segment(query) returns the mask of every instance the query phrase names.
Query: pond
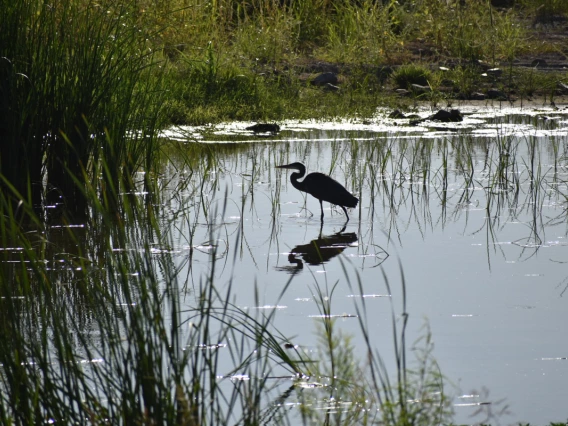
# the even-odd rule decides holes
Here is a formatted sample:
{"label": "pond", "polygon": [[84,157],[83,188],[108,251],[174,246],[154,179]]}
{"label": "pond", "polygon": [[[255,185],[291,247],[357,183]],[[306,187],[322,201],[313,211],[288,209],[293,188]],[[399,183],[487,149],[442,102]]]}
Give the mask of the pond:
{"label": "pond", "polygon": [[[407,347],[430,331],[434,345],[432,353],[448,383],[457,422],[470,423],[487,418],[507,423],[522,421],[537,424],[566,420],[566,394],[568,390],[568,299],[567,241],[568,154],[568,112],[550,108],[460,107],[464,121],[445,124],[426,121],[410,127],[407,120],[386,118],[384,112],[372,121],[286,122],[278,135],[254,135],[244,129],[252,123],[234,123],[226,126],[170,129],[166,136],[188,146],[198,141],[219,152],[213,165],[190,173],[181,162],[163,175],[163,210],[172,212],[165,226],[170,231],[186,297],[183,303],[191,305],[204,277],[212,275],[219,288],[231,286],[235,304],[251,312],[275,313],[275,326],[301,352],[317,351],[322,295],[330,302],[330,315],[337,315],[336,326],[351,336],[354,347],[364,347],[356,301],[365,300],[369,333],[387,365],[394,362],[392,319],[400,326],[403,312],[408,313]],[[290,173],[275,166],[301,161],[309,170],[329,174],[360,199],[358,208],[349,210],[349,222],[341,209],[324,202],[324,219],[321,223],[319,201],[296,190],[289,182]],[[424,109],[419,112],[424,118],[433,112]]]}
{"label": "pond", "polygon": [[[278,134],[252,134],[249,123],[170,129],[163,134],[163,161],[158,168],[135,176],[136,190],[123,192],[120,203],[104,203],[109,188],[90,194],[90,218],[63,222],[55,213],[29,223],[18,215],[26,205],[3,206],[0,260],[0,422],[91,424],[178,424],[183,420],[196,424],[363,424],[399,416],[402,407],[417,416],[412,424],[436,424],[448,409],[457,424],[529,422],[536,425],[566,420],[568,380],[567,303],[568,111],[550,108],[460,105],[464,121],[443,123],[427,120],[433,111],[418,108],[415,118],[389,118],[390,111],[379,111],[374,119],[281,123]],[[292,187],[289,170],[276,167],[301,161],[309,171],[329,174],[359,199],[358,206],[347,211],[324,202],[322,222],[318,200]]]}

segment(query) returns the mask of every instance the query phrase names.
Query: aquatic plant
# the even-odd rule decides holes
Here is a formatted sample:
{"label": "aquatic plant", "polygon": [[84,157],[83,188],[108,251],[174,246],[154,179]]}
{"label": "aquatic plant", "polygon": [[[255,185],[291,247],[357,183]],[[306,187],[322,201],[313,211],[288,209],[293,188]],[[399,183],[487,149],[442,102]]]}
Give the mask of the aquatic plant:
{"label": "aquatic plant", "polygon": [[161,103],[160,70],[150,70],[155,64],[152,50],[145,37],[146,28],[140,27],[134,18],[136,6],[133,2],[98,2],[66,0],[53,5],[40,0],[18,2],[2,1],[3,18],[0,24],[0,43],[2,50],[0,61],[0,76],[2,96],[0,107],[0,125],[5,143],[0,148],[0,172],[30,204],[39,209],[64,203],[69,211],[81,216],[86,214],[86,201],[73,179],[86,180],[98,187],[99,176],[92,172],[99,167],[98,161],[103,157],[108,167],[101,179],[101,188],[115,185],[141,168],[150,170],[156,149],[156,129],[161,127],[160,116]]}
{"label": "aquatic plant", "polygon": [[[384,350],[379,350],[375,341],[376,336],[368,322],[367,306],[363,297],[353,304],[364,343],[364,357],[357,356],[362,351],[351,343],[352,336],[343,333],[336,323],[339,317],[349,317],[344,314],[333,314],[332,305],[333,295],[338,283],[331,285],[314,282],[314,293],[320,312],[318,338],[319,353],[324,355],[310,366],[310,373],[326,385],[314,388],[315,395],[304,395],[302,411],[305,424],[373,424],[377,422],[387,425],[426,425],[451,423],[453,412],[443,376],[432,354],[433,348],[432,337],[427,325],[423,330],[424,336],[412,346],[417,358],[409,362],[406,332],[409,316],[406,310],[406,293],[404,272],[399,262],[401,276],[400,305],[402,312],[397,313],[391,296],[392,349],[395,361],[391,364],[385,361]],[[358,275],[354,280],[348,269],[348,263],[342,261],[346,282],[355,294],[365,294],[365,286]],[[387,294],[391,294],[390,280],[383,270],[382,277]]]}
{"label": "aquatic plant", "polygon": [[[297,361],[292,360],[281,347],[282,337],[271,330],[272,316],[253,316],[231,303],[232,285],[222,291],[213,280],[214,270],[192,292],[192,302],[187,305],[180,299],[185,292],[180,285],[177,268],[172,260],[172,242],[160,231],[160,214],[134,198],[120,210],[120,221],[103,203],[92,202],[96,213],[83,225],[46,227],[38,217],[31,224],[38,232],[29,233],[30,223],[22,228],[14,213],[24,209],[26,218],[36,218],[32,207],[23,202],[16,208],[10,204],[13,198],[2,196],[0,230],[3,247],[0,274],[0,299],[2,322],[0,329],[0,419],[3,424],[34,424],[46,421],[101,424],[108,422],[124,424],[227,424],[241,421],[255,423],[281,416],[271,405],[258,404],[265,394],[271,394],[272,386],[265,378],[274,361],[292,377],[300,372]],[[214,248],[211,255],[214,267],[217,253]],[[85,194],[96,199],[97,191]]]}

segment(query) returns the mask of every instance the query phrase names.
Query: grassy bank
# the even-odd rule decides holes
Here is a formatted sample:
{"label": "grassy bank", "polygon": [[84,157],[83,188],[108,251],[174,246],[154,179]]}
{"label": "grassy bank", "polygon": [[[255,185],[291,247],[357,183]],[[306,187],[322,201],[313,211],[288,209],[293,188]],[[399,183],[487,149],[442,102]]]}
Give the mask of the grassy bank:
{"label": "grassy bank", "polygon": [[[221,1],[205,4],[189,1],[179,2],[163,15],[155,14],[162,9],[149,2],[143,18],[158,21],[168,29],[153,41],[161,46],[168,60],[168,86],[172,92],[170,116],[174,122],[194,124],[236,119],[259,120],[278,120],[288,118],[325,118],[348,115],[370,116],[377,105],[409,105],[417,100],[443,106],[455,99],[478,98],[481,91],[486,96],[506,100],[527,98],[538,95],[551,99],[563,93],[558,87],[558,81],[566,81],[565,71],[553,65],[566,59],[568,41],[561,30],[567,11],[566,4],[549,0],[505,2],[475,1],[337,1],[258,1],[252,2]],[[321,72],[335,72],[338,76],[337,89],[309,84]],[[404,66],[409,64],[420,71],[414,75]],[[425,89],[412,89],[412,83],[423,85]],[[397,88],[410,90],[401,96]],[[542,71],[548,59],[547,73]]]}

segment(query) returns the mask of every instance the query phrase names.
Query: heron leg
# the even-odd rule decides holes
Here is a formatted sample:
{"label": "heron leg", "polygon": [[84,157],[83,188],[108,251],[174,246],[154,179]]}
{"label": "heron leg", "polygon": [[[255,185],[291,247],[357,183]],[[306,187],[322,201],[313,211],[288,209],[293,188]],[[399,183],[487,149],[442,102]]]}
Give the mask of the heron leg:
{"label": "heron leg", "polygon": [[345,214],[348,222],[350,219],[348,213],[345,207],[343,206],[341,206],[341,207],[345,213]]}
{"label": "heron leg", "polygon": [[320,200],[321,216],[321,221],[323,222],[324,217],[323,206],[323,202],[320,198],[319,202]]}

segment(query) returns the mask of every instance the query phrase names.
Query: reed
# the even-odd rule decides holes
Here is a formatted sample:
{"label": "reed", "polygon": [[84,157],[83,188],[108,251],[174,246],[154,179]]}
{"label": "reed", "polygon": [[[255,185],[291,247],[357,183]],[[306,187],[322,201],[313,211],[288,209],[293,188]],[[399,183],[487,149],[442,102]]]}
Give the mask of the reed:
{"label": "reed", "polygon": [[[110,422],[118,424],[226,424],[242,421],[253,424],[286,416],[270,404],[263,404],[264,398],[276,398],[274,386],[264,378],[277,366],[291,377],[301,371],[297,360],[291,359],[281,346],[284,337],[271,330],[272,315],[255,317],[231,303],[232,285],[221,291],[213,280],[218,252],[211,252],[213,270],[193,291],[193,303],[185,304],[180,299],[184,292],[179,282],[178,269],[171,257],[172,241],[161,230],[159,213],[125,194],[120,213],[120,219],[102,203],[91,202],[95,213],[83,227],[45,227],[37,217],[33,224],[40,233],[30,233],[30,225],[22,228],[12,213],[26,208],[26,218],[34,218],[34,209],[23,201],[17,208],[9,204],[21,194],[14,197],[2,196],[0,230],[3,246],[2,257],[0,284],[2,325],[0,329],[0,419],[3,424],[35,424],[46,421],[99,424]],[[83,195],[96,199],[99,194],[94,190]]]}
{"label": "reed", "polygon": [[[288,401],[300,400],[306,395],[300,390],[311,385],[313,374],[328,378],[334,385],[322,390],[340,401],[388,409],[391,420],[399,417],[398,408],[404,409],[407,388],[389,388],[405,376],[404,334],[396,340],[397,366],[392,370],[382,365],[375,351],[371,367],[356,358],[350,338],[336,328],[332,319],[324,316],[321,338],[322,350],[318,360],[299,350],[289,351],[282,345],[290,340],[273,328],[275,310],[266,315],[252,314],[232,303],[235,282],[220,287],[215,278],[221,259],[229,257],[220,245],[213,245],[210,254],[211,271],[192,286],[187,286],[174,259],[176,244],[160,212],[140,196],[109,194],[109,198],[122,200],[112,210],[93,185],[81,189],[90,201],[92,216],[81,226],[46,226],[24,200],[17,207],[10,204],[22,194],[1,197],[0,233],[3,247],[0,269],[0,298],[2,321],[0,328],[0,421],[5,424],[34,424],[39,422],[143,424],[290,424],[295,414],[283,409]],[[176,187],[192,198],[219,185],[209,172],[224,170],[222,155],[191,169],[197,183],[177,182]],[[209,224],[211,242],[227,237],[215,221],[226,214],[226,195],[223,204],[214,199],[194,208]],[[378,416],[358,408],[343,414],[326,413],[327,420],[351,425],[354,421],[370,421]],[[330,315],[333,292],[315,285],[322,315]],[[396,379],[377,389],[368,380],[368,372],[381,368],[384,381],[396,371]],[[301,414],[308,425],[319,421],[321,412],[302,408]],[[188,217],[188,234],[195,230],[194,209],[180,212]],[[240,225],[234,239],[235,257],[245,236]],[[244,192],[241,209],[253,201],[251,192]],[[15,214],[34,220],[24,226]],[[293,276],[282,289],[277,301],[287,292]],[[375,392],[387,392],[384,400],[376,399]],[[106,191],[119,190],[127,185],[120,183]],[[253,174],[268,166],[258,162]],[[164,203],[159,192],[153,202]],[[133,182],[143,189],[145,182]],[[369,328],[361,330],[369,337]]]}
{"label": "reed", "polygon": [[0,173],[33,205],[43,207],[63,202],[74,214],[85,215],[86,201],[72,179],[83,179],[85,170],[93,184],[99,179],[90,172],[98,167],[97,161],[104,158],[109,168],[102,180],[107,185],[114,185],[125,176],[130,176],[141,167],[149,168],[156,149],[155,141],[156,131],[162,124],[160,120],[161,91],[159,72],[149,70],[156,65],[151,48],[145,38],[146,28],[140,28],[132,17],[137,5],[130,2],[100,2],[65,0],[54,5],[40,0],[16,2],[2,1],[4,15],[1,25],[0,43],[3,47],[1,63],[3,100],[1,105],[0,126],[7,142],[0,147]]}
{"label": "reed", "polygon": [[[320,314],[318,332],[318,353],[322,355],[310,365],[309,373],[318,381],[309,395],[302,395],[304,424],[363,424],[410,425],[450,424],[453,413],[445,386],[445,381],[432,355],[433,345],[428,327],[424,328],[424,336],[412,347],[417,356],[414,360],[407,359],[406,331],[409,315],[405,312],[406,292],[403,268],[399,263],[402,281],[396,292],[400,297],[400,313],[395,307],[391,296],[392,353],[387,357],[394,362],[385,362],[384,351],[377,350],[376,337],[367,321],[367,306],[363,297],[358,298],[354,305],[355,315],[364,344],[363,353],[352,344],[352,336],[342,332],[336,323],[338,315],[334,313],[332,306],[333,294],[339,283],[321,283],[314,279],[313,290]],[[354,294],[365,294],[365,285],[358,276],[353,277],[348,262],[342,261],[345,282]],[[388,294],[393,290],[389,279],[383,269],[382,281]]]}

